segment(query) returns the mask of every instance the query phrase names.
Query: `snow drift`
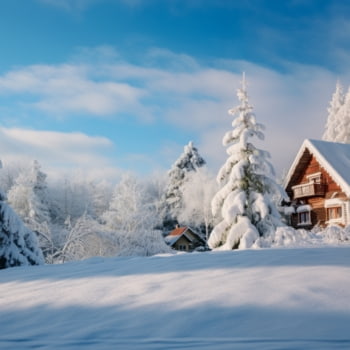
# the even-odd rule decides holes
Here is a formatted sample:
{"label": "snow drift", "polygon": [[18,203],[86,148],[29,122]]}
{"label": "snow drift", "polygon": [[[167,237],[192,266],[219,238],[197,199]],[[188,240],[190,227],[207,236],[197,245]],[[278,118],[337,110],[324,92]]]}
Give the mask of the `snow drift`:
{"label": "snow drift", "polygon": [[15,267],[0,271],[1,296],[0,301],[0,349],[25,349],[37,348],[61,350],[94,349],[233,349],[350,349],[350,337],[348,327],[350,320],[350,246],[338,247],[285,249],[267,249],[154,256],[150,257],[94,258],[85,261],[56,265]]}

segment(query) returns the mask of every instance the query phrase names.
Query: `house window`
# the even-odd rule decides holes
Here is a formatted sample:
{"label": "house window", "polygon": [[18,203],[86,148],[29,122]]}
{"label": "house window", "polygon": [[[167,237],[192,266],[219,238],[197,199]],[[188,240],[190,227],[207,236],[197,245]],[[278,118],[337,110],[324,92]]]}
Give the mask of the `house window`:
{"label": "house window", "polygon": [[339,205],[339,207],[331,207],[327,208],[327,214],[328,220],[332,220],[341,218],[342,216],[342,209]]}
{"label": "house window", "polygon": [[346,206],[344,201],[342,199],[336,198],[332,198],[325,201],[325,205],[327,218],[327,223],[342,224],[346,225],[345,218]]}
{"label": "house window", "polygon": [[299,206],[296,210],[298,215],[298,225],[302,226],[303,225],[311,225],[311,206],[309,205],[301,205],[303,206]]}
{"label": "house window", "polygon": [[321,184],[321,172],[316,173],[312,174],[311,174],[307,176],[309,183]]}
{"label": "house window", "polygon": [[306,225],[311,224],[311,216],[309,211],[304,211],[306,212],[302,212],[298,213],[298,224],[301,225]]}

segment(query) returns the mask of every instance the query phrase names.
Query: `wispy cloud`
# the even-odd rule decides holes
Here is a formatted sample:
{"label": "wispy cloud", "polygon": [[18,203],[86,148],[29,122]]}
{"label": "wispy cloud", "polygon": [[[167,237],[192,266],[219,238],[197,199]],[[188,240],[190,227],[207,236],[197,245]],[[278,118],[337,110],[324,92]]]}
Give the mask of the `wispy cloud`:
{"label": "wispy cloud", "polygon": [[116,152],[112,141],[104,137],[94,137],[81,133],[68,133],[48,131],[42,131],[19,128],[8,128],[0,127],[0,145],[1,153],[0,157],[4,164],[13,162],[20,163],[25,163],[32,160],[37,160],[42,164],[44,169],[52,175],[56,175],[75,170],[82,169],[89,173],[96,173],[96,169],[101,176],[105,177],[113,174],[115,177],[119,172],[117,166],[112,162],[112,158],[107,155]]}
{"label": "wispy cloud", "polygon": [[[286,63],[283,73],[250,62],[240,61],[212,61],[209,67],[201,64],[192,57],[164,50],[154,49],[145,54],[142,62],[130,63],[119,55],[114,55],[112,48],[105,47],[103,51],[109,53],[98,56],[96,48],[82,63],[75,57],[74,62],[58,65],[37,65],[11,71],[0,77],[0,97],[16,99],[18,104],[30,96],[26,113],[30,114],[35,108],[48,116],[64,113],[66,120],[79,112],[96,119],[105,116],[116,119],[131,118],[136,121],[147,121],[156,128],[160,124],[177,134],[186,133],[199,147],[214,172],[224,160],[225,152],[221,144],[223,133],[230,128],[231,118],[226,111],[237,104],[236,91],[240,83],[242,70],[247,72],[249,93],[259,121],[267,126],[266,140],[261,147],[271,152],[274,164],[279,171],[288,166],[304,138],[319,138],[322,134],[327,114],[326,109],[338,77],[333,73],[321,67]],[[105,162],[109,164],[115,164],[106,155],[105,148],[112,148],[112,140],[80,134],[61,134],[28,130],[19,125],[18,129],[3,128],[1,132],[0,149],[8,155],[22,154],[34,157],[39,154],[46,159],[65,159],[71,166]],[[182,150],[183,145],[174,146],[174,140],[164,138],[159,128],[159,140],[151,139],[159,145],[158,155],[152,155],[153,159],[157,158],[161,164],[171,164]],[[163,160],[161,147],[166,147],[170,144],[175,158]],[[140,157],[134,152],[126,151],[122,156],[125,160],[128,155],[134,159]],[[140,155],[144,163],[155,164],[151,157],[147,159],[140,149]],[[349,70],[343,68],[344,84],[349,82]],[[134,137],[130,130],[130,143]]]}
{"label": "wispy cloud", "polygon": [[30,106],[47,112],[60,114],[81,113],[86,113],[99,116],[106,115],[123,111],[137,104],[137,100],[145,94],[143,90],[126,83],[102,79],[95,76],[94,67],[82,64],[76,65],[66,64],[57,66],[37,65],[23,68],[19,70],[12,71],[0,77],[0,94],[20,94],[20,100],[25,93],[33,98]]}

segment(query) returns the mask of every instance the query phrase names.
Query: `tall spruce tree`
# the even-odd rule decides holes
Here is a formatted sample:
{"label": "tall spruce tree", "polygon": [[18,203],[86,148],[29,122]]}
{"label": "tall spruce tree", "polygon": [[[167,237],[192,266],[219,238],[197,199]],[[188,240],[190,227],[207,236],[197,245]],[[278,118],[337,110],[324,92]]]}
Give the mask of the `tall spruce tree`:
{"label": "tall spruce tree", "polygon": [[25,265],[37,265],[45,263],[41,250],[38,245],[37,239],[34,233],[25,227],[22,221],[18,216],[6,202],[4,193],[0,189],[0,269],[16,266]]}
{"label": "tall spruce tree", "polygon": [[276,227],[284,225],[272,199],[273,195],[277,192],[282,194],[284,190],[275,182],[273,165],[268,161],[269,153],[257,148],[248,140],[254,136],[262,140],[264,136],[263,132],[264,128],[262,124],[257,123],[253,111],[253,107],[249,104],[245,78],[243,74],[242,87],[236,92],[241,105],[229,110],[229,115],[238,115],[232,122],[233,130],[226,133],[223,139],[223,145],[227,147],[228,158],[218,173],[217,180],[221,188],[214,197],[212,201],[212,210],[219,223],[215,226],[208,240],[208,244],[211,249],[218,248],[226,250],[251,247],[259,237],[274,234]]}
{"label": "tall spruce tree", "polygon": [[178,223],[178,217],[180,212],[183,207],[183,186],[188,178],[188,175],[202,167],[206,164],[205,160],[200,155],[197,148],[194,146],[192,141],[184,147],[184,151],[172,166],[168,173],[168,180],[163,201],[163,227],[164,231],[172,230]]}
{"label": "tall spruce tree", "polygon": [[328,112],[328,117],[326,122],[325,129],[322,139],[326,141],[337,142],[344,142],[344,136],[342,130],[344,127],[344,117],[346,117],[346,108],[344,107],[345,99],[345,95],[342,86],[338,80],[336,87],[329,105]]}
{"label": "tall spruce tree", "polygon": [[347,93],[345,96],[344,103],[339,109],[337,113],[337,119],[334,124],[335,133],[334,137],[331,141],[335,142],[344,143],[350,143],[350,88],[349,88]]}

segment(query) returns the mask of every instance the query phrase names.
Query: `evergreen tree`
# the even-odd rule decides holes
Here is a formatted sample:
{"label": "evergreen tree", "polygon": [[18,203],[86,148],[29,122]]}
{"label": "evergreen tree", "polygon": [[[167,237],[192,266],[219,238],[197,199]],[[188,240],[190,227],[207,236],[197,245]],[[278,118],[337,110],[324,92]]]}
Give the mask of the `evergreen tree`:
{"label": "evergreen tree", "polygon": [[324,133],[322,139],[326,141],[337,142],[344,142],[344,136],[342,130],[344,126],[343,119],[346,115],[346,109],[344,105],[345,101],[345,97],[342,86],[338,80],[336,85],[336,89],[334,93],[330,102],[330,105],[328,109],[328,116],[326,124]]}
{"label": "evergreen tree", "polygon": [[228,111],[230,115],[238,115],[232,122],[233,130],[226,133],[223,139],[223,145],[227,147],[228,158],[218,173],[217,180],[221,188],[214,197],[212,201],[212,208],[213,214],[219,221],[211,233],[208,242],[210,248],[230,249],[251,247],[258,238],[274,234],[276,227],[284,225],[271,197],[277,192],[282,193],[282,188],[274,181],[274,170],[268,159],[269,153],[257,148],[248,140],[254,136],[260,139],[264,138],[263,125],[257,123],[252,107],[248,101],[245,78],[243,74],[242,88],[238,89],[237,95],[240,102],[239,106]]}
{"label": "evergreen tree", "polygon": [[24,226],[22,222],[15,212],[11,209],[5,201],[6,197],[0,189],[0,269],[16,266],[25,265],[38,265],[44,263],[44,259],[36,238],[35,234]]}
{"label": "evergreen tree", "polygon": [[184,151],[172,166],[168,174],[168,181],[163,202],[163,227],[164,231],[173,229],[178,222],[178,217],[183,207],[183,186],[187,179],[189,174],[196,171],[200,168],[205,165],[205,161],[199,154],[198,149],[194,147],[193,142],[189,142],[189,144],[184,147]]}
{"label": "evergreen tree", "polygon": [[350,88],[349,88],[347,93],[345,96],[344,103],[339,109],[337,113],[337,119],[334,123],[334,138],[330,141],[342,143],[350,143]]}
{"label": "evergreen tree", "polygon": [[36,161],[34,161],[30,169],[25,171],[21,172],[8,194],[9,203],[24,222],[30,229],[37,233],[40,246],[46,256],[53,254],[53,248],[50,225],[51,223],[49,208],[49,199],[46,180],[46,175],[40,169],[40,164]]}

